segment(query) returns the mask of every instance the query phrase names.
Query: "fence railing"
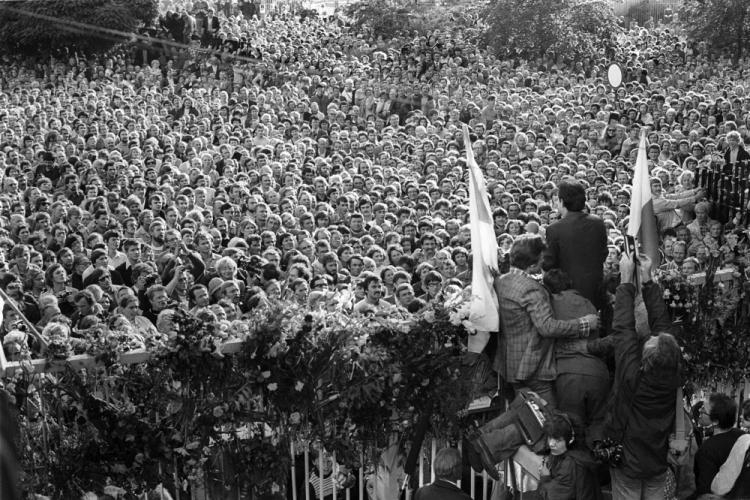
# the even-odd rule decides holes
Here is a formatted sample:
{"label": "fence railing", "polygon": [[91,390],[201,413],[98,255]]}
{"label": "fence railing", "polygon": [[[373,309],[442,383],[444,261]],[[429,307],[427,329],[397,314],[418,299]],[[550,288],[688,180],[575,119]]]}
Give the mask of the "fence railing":
{"label": "fence railing", "polygon": [[[8,360],[0,347],[0,378],[11,377],[24,373],[42,383],[45,374],[55,374],[70,370],[94,369],[101,364],[93,356],[86,354],[74,355],[64,360],[35,359],[25,362]],[[314,482],[314,465],[319,470],[324,470],[323,454],[318,454],[320,462],[314,464],[309,447],[302,449],[292,444],[289,451],[291,456],[290,487],[287,492],[287,497],[291,500],[305,500],[324,499],[326,488],[310,488],[312,478]],[[486,472],[478,473],[465,464],[463,480],[459,483],[474,500],[489,500],[494,489],[498,487],[498,483],[489,477]],[[344,500],[373,498],[371,490],[382,490],[387,488],[372,486],[373,482],[382,481],[382,478],[367,477],[361,467],[356,472],[356,480],[353,486],[346,488],[332,488],[332,498]],[[437,451],[449,443],[432,438],[423,447],[419,456],[417,470],[414,475],[417,486],[422,486],[435,480],[435,473],[432,465]],[[517,463],[509,459],[504,465],[501,482],[507,483],[509,477],[517,478],[515,484],[509,486],[514,487],[521,491],[527,491],[536,487],[535,467],[531,467],[527,470]],[[194,482],[189,487],[189,500],[227,500],[226,492],[217,497],[207,485]],[[145,363],[152,357],[152,353],[144,349],[138,349],[120,354],[119,362],[123,365]],[[241,352],[243,340],[229,340],[222,345],[221,350],[223,354],[231,354]],[[337,476],[339,467],[334,453],[332,454],[333,470],[333,478]],[[530,451],[519,455],[519,462],[528,462]],[[409,500],[413,494],[412,490],[407,490],[405,499]],[[244,498],[237,487],[237,500]],[[389,498],[380,498],[376,495],[377,500],[392,500]],[[510,475],[510,466],[515,470]],[[302,460],[300,464],[298,459],[301,454]],[[394,484],[400,484],[400,478]],[[175,498],[180,499],[179,493]]]}

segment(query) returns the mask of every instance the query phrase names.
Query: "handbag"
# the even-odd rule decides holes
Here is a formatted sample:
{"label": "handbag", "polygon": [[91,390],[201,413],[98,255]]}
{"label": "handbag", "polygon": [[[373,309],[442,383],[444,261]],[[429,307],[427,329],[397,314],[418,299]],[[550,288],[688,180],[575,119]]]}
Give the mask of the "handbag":
{"label": "handbag", "polygon": [[542,410],[543,406],[541,402],[536,398],[522,394],[524,398],[523,404],[518,408],[516,424],[525,442],[529,447],[533,447],[545,437],[544,426],[546,418]]}
{"label": "handbag", "polygon": [[685,424],[685,412],[682,387],[678,387],[676,396],[675,427],[674,433],[670,435],[669,442],[668,462],[674,467],[681,467],[687,465],[691,455],[690,450],[692,439],[692,432],[688,433]]}

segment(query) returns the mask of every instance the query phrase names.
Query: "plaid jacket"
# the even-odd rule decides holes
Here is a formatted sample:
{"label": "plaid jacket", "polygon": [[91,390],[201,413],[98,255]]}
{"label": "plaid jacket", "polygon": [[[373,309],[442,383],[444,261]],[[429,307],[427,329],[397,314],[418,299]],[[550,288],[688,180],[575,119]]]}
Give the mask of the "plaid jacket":
{"label": "plaid jacket", "polygon": [[511,271],[495,280],[495,288],[498,296],[501,322],[501,333],[499,338],[498,361],[500,372],[508,383],[514,383],[530,380],[554,380],[556,376],[553,352],[553,338],[580,338],[589,336],[589,324],[581,319],[565,320],[556,320],[553,315],[549,295],[545,288],[523,271],[511,267]]}

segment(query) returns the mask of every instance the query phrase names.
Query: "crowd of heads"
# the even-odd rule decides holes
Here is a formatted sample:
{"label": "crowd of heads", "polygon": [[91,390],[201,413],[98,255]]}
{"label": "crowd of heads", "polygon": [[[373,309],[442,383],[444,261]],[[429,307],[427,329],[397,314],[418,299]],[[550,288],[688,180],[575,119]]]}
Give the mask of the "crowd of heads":
{"label": "crowd of heads", "polygon": [[[732,141],[748,141],[750,112],[744,71],[667,28],[633,28],[619,36],[616,58],[624,69],[624,84],[615,91],[606,80],[607,59],[568,61],[552,55],[534,60],[497,60],[451,25],[426,35],[410,34],[386,41],[337,17],[297,18],[291,13],[260,18],[201,2],[193,8],[164,7],[159,29],[170,30],[178,18],[182,26],[172,36],[184,45],[121,47],[102,56],[31,60],[3,55],[0,76],[0,252],[4,268],[0,284],[30,321],[40,327],[63,323],[80,330],[101,324],[134,328],[142,334],[171,328],[167,312],[179,308],[203,318],[232,321],[275,300],[295,301],[307,307],[321,307],[338,291],[349,290],[356,301],[393,298],[392,304],[413,312],[471,283],[471,263],[466,148],[470,146],[486,180],[503,270],[513,264],[512,243],[524,234],[544,234],[546,226],[560,217],[559,198],[567,180],[584,188],[571,210],[584,209],[605,219],[612,252],[605,265],[615,273],[629,209],[633,167],[641,133],[645,130],[656,195],[678,193],[696,188],[699,170],[713,168]],[[699,272],[712,254],[722,253],[728,266],[744,263],[746,237],[737,223],[722,224],[709,219],[702,204],[684,211],[675,227],[662,227],[664,260],[679,272]],[[462,125],[469,125],[471,145],[463,140]],[[698,232],[686,227],[696,217]]]}

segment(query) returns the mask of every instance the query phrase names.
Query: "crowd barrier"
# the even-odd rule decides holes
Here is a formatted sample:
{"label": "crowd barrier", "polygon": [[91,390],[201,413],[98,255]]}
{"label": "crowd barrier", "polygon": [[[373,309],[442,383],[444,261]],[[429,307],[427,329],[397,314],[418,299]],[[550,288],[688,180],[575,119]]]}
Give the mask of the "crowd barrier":
{"label": "crowd barrier", "polygon": [[[0,348],[0,377],[11,377],[20,373],[42,377],[46,374],[55,374],[71,369],[77,370],[94,368],[99,364],[93,356],[86,354],[74,355],[65,360],[34,359],[26,362],[9,361]],[[312,474],[313,466],[310,449],[298,450],[293,443],[290,448],[292,460],[290,486],[286,497],[291,500],[307,500],[322,499],[324,489],[308,488]],[[417,486],[422,486],[435,480],[435,475],[432,465],[437,451],[449,443],[431,438],[422,448],[414,478]],[[490,500],[497,482],[490,478],[486,472],[478,473],[465,464],[463,484],[469,483],[465,490],[476,500]],[[535,467],[523,468],[520,463],[530,463],[528,453],[519,453],[518,463],[511,461],[505,464],[503,478],[517,478],[512,486],[524,491],[535,488]],[[362,469],[358,469],[356,473],[357,477],[353,487],[333,491],[333,499],[348,500],[355,498],[368,499],[367,488],[368,479]],[[152,355],[148,350],[140,349],[120,354],[119,362],[126,365],[148,362]],[[189,489],[189,500],[220,500],[210,489],[194,482]],[[230,340],[222,345],[222,354],[231,354],[240,352],[243,341],[239,340]],[[337,474],[339,466],[333,453],[333,478]],[[175,500],[185,499],[185,492],[174,494]],[[412,499],[413,491],[408,489],[405,494],[406,500]],[[302,465],[295,464],[295,457],[303,456]],[[319,470],[323,468],[323,457],[320,453]],[[236,488],[238,500],[242,498],[240,490]],[[221,500],[231,498],[222,493]],[[512,475],[508,467],[515,467]],[[377,500],[393,500],[380,498]]]}

